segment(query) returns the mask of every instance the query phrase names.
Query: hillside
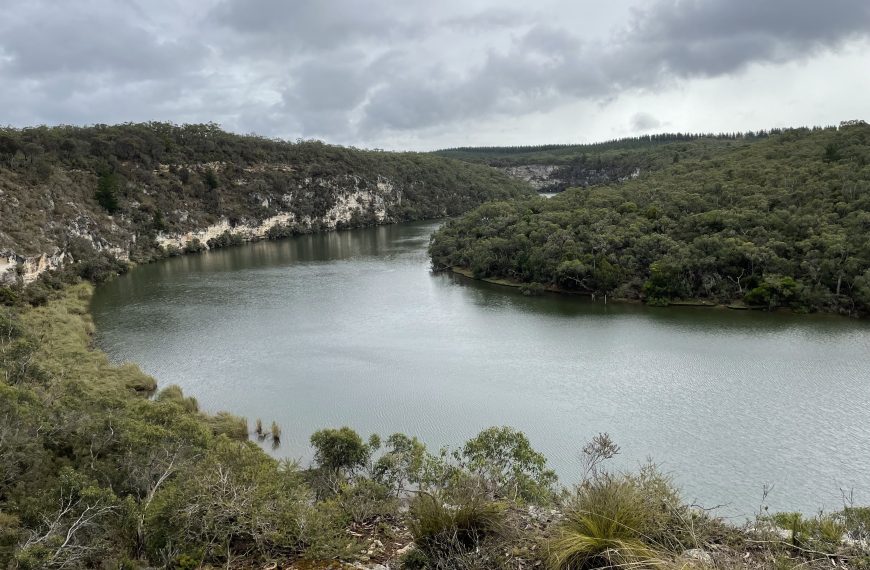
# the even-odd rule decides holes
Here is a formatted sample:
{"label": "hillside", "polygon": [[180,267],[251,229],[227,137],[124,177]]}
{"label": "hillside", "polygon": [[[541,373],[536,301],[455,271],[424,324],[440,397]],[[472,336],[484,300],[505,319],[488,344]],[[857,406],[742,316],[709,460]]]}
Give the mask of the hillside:
{"label": "hillside", "polygon": [[512,198],[531,193],[526,185],[485,167],[425,154],[376,152],[333,146],[314,141],[286,142],[224,132],[214,125],[176,125],[160,123],[109,126],[0,129],[0,279],[14,280],[16,270],[28,281],[44,269],[69,261],[69,252],[94,249],[120,259],[146,260],[186,248],[195,249],[246,240],[287,235],[294,233],[456,215],[488,200]]}
{"label": "hillside", "polygon": [[752,144],[724,144],[713,152],[676,158],[667,167],[645,173],[624,183],[570,190],[551,200],[536,199],[485,205],[446,225],[435,235],[430,250],[435,267],[463,267],[479,278],[501,278],[562,290],[664,304],[687,300],[812,311],[832,311],[852,315],[867,314],[870,300],[870,125],[853,121],[836,129],[797,129],[780,132]]}
{"label": "hillside", "polygon": [[581,187],[630,180],[644,173],[663,169],[680,160],[705,158],[733,148],[748,145],[782,132],[776,129],[769,131],[723,134],[702,134],[672,133],[626,138],[596,143],[505,147],[464,147],[434,151],[435,155],[491,166],[513,177],[527,182],[541,192],[559,192],[571,187]]}

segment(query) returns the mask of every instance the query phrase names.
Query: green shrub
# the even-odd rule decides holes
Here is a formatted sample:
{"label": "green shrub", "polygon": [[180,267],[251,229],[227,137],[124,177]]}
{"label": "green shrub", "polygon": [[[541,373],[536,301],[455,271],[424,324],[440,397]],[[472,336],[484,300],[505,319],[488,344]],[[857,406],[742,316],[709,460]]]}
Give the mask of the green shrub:
{"label": "green shrub", "polygon": [[476,437],[468,441],[456,456],[469,472],[480,479],[490,496],[494,498],[539,502],[552,501],[553,487],[557,480],[555,473],[546,467],[546,458],[532,448],[528,438],[520,431],[507,427],[492,427],[483,431]]}
{"label": "green shrub", "polygon": [[359,434],[347,426],[337,429],[326,429],[315,432],[310,439],[311,444],[315,449],[315,462],[322,468],[335,473],[343,471],[352,471],[363,466],[370,456],[370,449],[363,441]]}
{"label": "green shrub", "polygon": [[198,238],[194,238],[186,243],[183,249],[183,252],[188,254],[201,252],[206,250],[208,248],[203,244],[202,244]]}
{"label": "green shrub", "polygon": [[399,505],[398,499],[392,495],[389,488],[368,479],[361,479],[352,484],[346,484],[342,485],[337,496],[338,503],[350,520],[356,523],[364,523],[382,517],[392,517],[398,515]]}
{"label": "green shrub", "polygon": [[870,540],[870,507],[847,507],[835,516],[842,522],[849,537],[855,540]]}

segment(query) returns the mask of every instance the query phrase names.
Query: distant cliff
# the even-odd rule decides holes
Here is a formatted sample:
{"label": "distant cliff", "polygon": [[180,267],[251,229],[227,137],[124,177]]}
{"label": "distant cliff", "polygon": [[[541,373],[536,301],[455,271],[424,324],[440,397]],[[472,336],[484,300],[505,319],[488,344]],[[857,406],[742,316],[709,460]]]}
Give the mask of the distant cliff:
{"label": "distant cliff", "polygon": [[539,192],[560,192],[572,187],[586,187],[601,184],[624,181],[638,177],[641,172],[641,168],[632,164],[614,165],[591,167],[584,165],[528,164],[523,165],[496,167],[499,171],[529,184]]}
{"label": "distant cliff", "polygon": [[457,215],[488,200],[504,199],[532,193],[528,185],[490,168],[426,154],[365,151],[328,145],[315,141],[286,142],[226,133],[214,125],[179,125],[150,123],[113,126],[0,129],[0,282],[30,282],[45,269],[57,267],[74,259],[72,251],[86,247],[122,260],[143,261],[185,249],[202,249],[250,240],[306,232]]}

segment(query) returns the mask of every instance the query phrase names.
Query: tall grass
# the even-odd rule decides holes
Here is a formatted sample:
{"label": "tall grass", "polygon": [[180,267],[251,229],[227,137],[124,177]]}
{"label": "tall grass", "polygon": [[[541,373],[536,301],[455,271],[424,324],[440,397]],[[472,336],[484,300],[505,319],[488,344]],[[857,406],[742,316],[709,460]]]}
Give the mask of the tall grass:
{"label": "tall grass", "polygon": [[661,557],[646,533],[650,526],[651,513],[637,486],[628,479],[609,479],[581,487],[549,545],[550,565],[555,570],[571,570],[598,567],[643,567],[660,565]]}
{"label": "tall grass", "polygon": [[465,554],[478,548],[485,539],[499,535],[503,531],[505,510],[502,504],[475,497],[454,501],[455,504],[447,504],[439,496],[423,493],[416,498],[411,505],[408,526],[416,544],[429,561],[429,567],[439,568],[444,567],[443,562],[461,560]]}

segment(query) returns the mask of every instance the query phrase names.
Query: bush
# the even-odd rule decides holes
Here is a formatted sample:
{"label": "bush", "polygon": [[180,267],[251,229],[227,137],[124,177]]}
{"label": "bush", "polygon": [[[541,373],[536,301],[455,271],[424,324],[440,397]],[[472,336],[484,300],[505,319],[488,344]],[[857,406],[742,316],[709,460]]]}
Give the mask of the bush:
{"label": "bush", "polygon": [[[556,569],[574,569],[601,566],[645,566],[659,563],[661,552],[677,552],[702,546],[713,533],[719,530],[718,522],[708,518],[706,514],[693,511],[686,507],[668,477],[664,475],[652,464],[645,465],[635,474],[613,475],[600,469],[600,462],[591,464],[587,472],[592,474],[579,487],[567,505],[565,519],[557,526],[555,534],[549,544],[551,566]],[[619,450],[606,435],[601,435],[583,450],[586,455],[594,454],[598,448],[612,451],[599,456],[602,460],[611,457]]]}
{"label": "bush", "polygon": [[169,401],[174,402],[180,405],[186,410],[190,412],[195,412],[199,411],[198,402],[195,397],[185,397],[182,390],[179,386],[173,384],[173,385],[168,386],[159,392],[156,397],[156,401]]}
{"label": "bush", "polygon": [[408,525],[416,545],[431,561],[452,559],[476,548],[486,538],[499,535],[504,527],[504,506],[499,503],[486,501],[478,497],[465,499],[454,505],[445,504],[438,496],[426,493],[418,495],[411,506]]}
{"label": "bush", "polygon": [[870,507],[847,507],[835,516],[844,524],[848,536],[854,540],[870,540]]}
{"label": "bush", "polygon": [[546,458],[532,448],[528,438],[520,431],[507,427],[493,427],[485,430],[473,439],[467,442],[457,457],[465,468],[480,479],[490,496],[494,498],[507,498],[513,500],[544,502],[552,501],[553,487],[557,479],[555,473],[546,467]]}
{"label": "bush", "polygon": [[338,504],[352,522],[363,523],[382,517],[392,517],[398,514],[399,504],[397,498],[391,494],[389,488],[368,479],[361,479],[354,484],[345,484],[340,488],[337,498]]}
{"label": "bush", "polygon": [[352,471],[364,465],[370,456],[370,449],[355,431],[347,427],[343,427],[339,429],[326,429],[315,432],[310,439],[311,444],[315,449],[315,461],[320,467],[336,474],[342,471]]}

